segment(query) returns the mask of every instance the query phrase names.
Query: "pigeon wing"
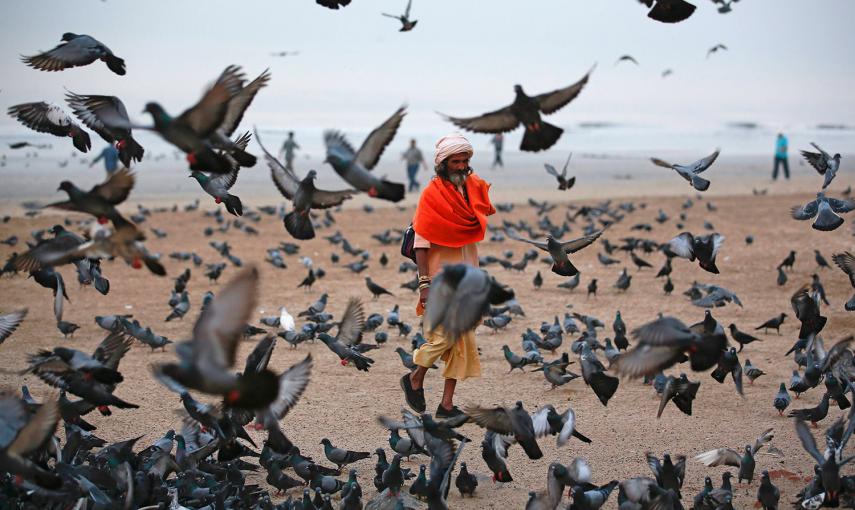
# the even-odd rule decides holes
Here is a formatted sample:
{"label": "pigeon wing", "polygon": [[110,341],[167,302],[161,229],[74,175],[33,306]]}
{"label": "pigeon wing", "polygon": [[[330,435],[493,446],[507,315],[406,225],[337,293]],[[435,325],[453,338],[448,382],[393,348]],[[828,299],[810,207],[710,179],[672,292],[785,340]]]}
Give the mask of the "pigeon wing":
{"label": "pigeon wing", "polygon": [[808,151],[801,151],[802,155],[809,164],[821,175],[825,174],[828,168],[827,159],[821,154]]}
{"label": "pigeon wing", "polygon": [[569,241],[562,243],[562,247],[566,253],[574,253],[590,245],[602,235],[603,230],[599,230],[591,234]]}
{"label": "pigeon wing", "polygon": [[68,135],[68,130],[70,123],[70,118],[66,123],[58,122],[49,115],[52,105],[45,102],[35,102],[31,103],[25,103],[13,106],[8,109],[7,113],[29,128],[38,132],[47,133],[63,137]]}
{"label": "pigeon wing", "polygon": [[566,87],[546,93],[540,94],[534,97],[538,104],[540,111],[546,114],[554,113],[569,103],[578,96],[588,81],[590,74],[593,70],[593,67],[585,76],[575,83]]}
{"label": "pigeon wing", "polygon": [[365,314],[362,302],[357,298],[351,298],[348,303],[338,327],[338,332],[336,340],[349,345],[354,345],[360,343],[365,325]]}
{"label": "pigeon wing", "polygon": [[850,283],[855,288],[855,257],[849,252],[842,252],[844,253],[834,254],[832,257],[833,262],[849,277]]}
{"label": "pigeon wing", "polygon": [[72,67],[86,65],[90,63],[100,56],[101,51],[93,52],[79,43],[69,42],[63,42],[49,51],[41,53],[37,55],[26,57],[22,57],[22,61],[27,65],[39,70],[46,71],[60,71]]}
{"label": "pigeon wing", "polygon": [[814,200],[802,206],[796,206],[791,209],[791,215],[794,219],[799,220],[807,220],[812,218],[817,215],[818,209],[818,200]]}
{"label": "pigeon wing", "polygon": [[229,101],[242,90],[243,76],[239,66],[232,65],[226,68],[214,84],[210,87],[196,104],[182,113],[176,120],[187,125],[199,136],[204,138],[212,134],[223,122],[229,107]]}
{"label": "pigeon wing", "polygon": [[270,79],[270,75],[269,70],[265,70],[262,74],[241,89],[228,103],[228,107],[224,117],[219,127],[226,136],[231,136],[239,125],[245,112],[260,89],[266,86]]}
{"label": "pigeon wing", "polygon": [[511,420],[506,409],[502,407],[497,407],[491,409],[475,406],[466,409],[466,414],[477,424],[483,428],[493,431],[499,434],[513,434],[514,432]]}
{"label": "pigeon wing", "polygon": [[0,344],[2,344],[18,327],[26,316],[28,311],[25,307],[24,309],[0,316]]}
{"label": "pigeon wing", "polygon": [[113,205],[116,205],[124,201],[128,196],[135,183],[135,177],[128,168],[123,168],[110,174],[104,182],[95,186],[90,190],[90,194],[94,195],[104,200]]}
{"label": "pigeon wing", "polygon": [[741,463],[741,456],[735,450],[728,448],[721,448],[704,452],[694,458],[708,467],[712,467],[724,465],[739,467]]}
{"label": "pigeon wing", "polygon": [[712,154],[693,163],[689,167],[690,171],[694,174],[699,174],[703,172],[709,168],[714,162],[720,154],[720,149],[716,149]]}
{"label": "pigeon wing", "polygon": [[356,154],[356,161],[360,163],[366,170],[370,170],[375,167],[386,147],[393,139],[406,113],[406,105],[400,107],[397,111],[378,127],[369,134]]}
{"label": "pigeon wing", "polygon": [[844,213],[849,212],[855,209],[855,201],[851,200],[841,200],[832,198],[828,198],[827,200],[832,210],[836,213]]}
{"label": "pigeon wing", "polygon": [[510,105],[503,108],[474,117],[462,118],[448,116],[441,114],[444,118],[460,128],[473,132],[484,133],[502,133],[514,130],[520,122],[511,110]]}
{"label": "pigeon wing", "polygon": [[125,106],[119,98],[114,96],[92,95],[79,95],[69,92],[66,96],[66,102],[83,124],[99,134],[108,143],[115,141],[109,130],[113,128],[118,129],[130,129],[130,123]]}
{"label": "pigeon wing", "polygon": [[279,389],[276,399],[270,404],[269,409],[271,413],[277,420],[281,420],[296,404],[305,390],[310,380],[312,364],[312,359],[311,354],[308,354],[305,359],[292,366],[279,376]]}
{"label": "pigeon wing", "polygon": [[266,149],[261,142],[256,128],[255,133],[256,142],[258,143],[265,155],[265,158],[271,171],[271,176],[274,183],[282,195],[289,200],[293,200],[295,194],[299,186],[299,181],[293,171],[284,166],[273,156]]}
{"label": "pigeon wing", "polygon": [[194,356],[198,359],[205,359],[214,365],[224,369],[234,364],[237,346],[243,335],[244,329],[255,307],[258,281],[258,271],[253,267],[242,272],[231,281],[202,313],[194,326],[193,335]]}

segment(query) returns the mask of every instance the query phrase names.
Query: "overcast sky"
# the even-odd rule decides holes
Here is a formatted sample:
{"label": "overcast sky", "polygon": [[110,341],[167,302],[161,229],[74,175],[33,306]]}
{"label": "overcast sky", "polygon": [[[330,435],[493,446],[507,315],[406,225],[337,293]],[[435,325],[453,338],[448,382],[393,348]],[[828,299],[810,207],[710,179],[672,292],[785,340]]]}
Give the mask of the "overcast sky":
{"label": "overcast sky", "polygon": [[[366,132],[405,102],[411,106],[406,128],[422,133],[448,128],[435,111],[466,117],[501,107],[513,100],[513,83],[520,83],[531,95],[574,83],[597,63],[589,85],[574,102],[549,118],[551,122],[565,126],[586,120],[698,128],[736,121],[751,121],[785,127],[832,123],[855,124],[855,32],[851,28],[855,7],[854,0],[741,0],[730,14],[720,15],[709,0],[694,0],[699,8],[689,20],[672,26],[647,19],[645,8],[635,0],[413,0],[412,17],[420,21],[414,32],[398,33],[398,21],[380,16],[380,12],[403,12],[407,0],[357,0],[337,12],[317,6],[313,0],[238,1],[6,0],[0,8],[0,105],[4,108],[20,102],[40,100],[61,101],[64,87],[77,93],[119,95],[138,120],[145,101],[157,100],[175,114],[196,101],[203,88],[228,64],[241,64],[250,78],[269,67],[274,80],[257,98],[245,122],[264,126],[303,129],[341,128],[350,132]],[[127,76],[115,76],[101,63],[57,73],[40,72],[24,66],[18,58],[52,48],[65,31],[91,34],[127,61]],[[724,42],[731,50],[705,58],[708,47]],[[623,54],[632,54],[641,65],[613,64]],[[274,58],[271,51],[300,50],[298,57]],[[0,125],[5,133],[15,121],[3,115]],[[670,67],[675,73],[663,80],[660,73]]]}

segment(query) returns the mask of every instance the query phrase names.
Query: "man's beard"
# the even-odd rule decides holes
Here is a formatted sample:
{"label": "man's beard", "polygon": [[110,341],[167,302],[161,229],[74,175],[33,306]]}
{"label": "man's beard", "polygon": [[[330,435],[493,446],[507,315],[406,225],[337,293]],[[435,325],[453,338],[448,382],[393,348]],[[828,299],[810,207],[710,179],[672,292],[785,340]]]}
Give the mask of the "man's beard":
{"label": "man's beard", "polygon": [[457,172],[451,171],[448,172],[448,180],[453,184],[458,187],[463,186],[468,176],[468,169],[461,171]]}

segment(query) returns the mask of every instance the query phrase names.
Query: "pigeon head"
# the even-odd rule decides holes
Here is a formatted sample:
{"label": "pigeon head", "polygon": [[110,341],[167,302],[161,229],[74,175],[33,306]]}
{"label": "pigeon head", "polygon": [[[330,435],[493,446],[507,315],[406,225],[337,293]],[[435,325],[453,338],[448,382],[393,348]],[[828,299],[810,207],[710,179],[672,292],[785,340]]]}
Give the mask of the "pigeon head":
{"label": "pigeon head", "polygon": [[194,170],[189,177],[189,178],[193,178],[197,180],[200,184],[205,182],[209,180],[209,177],[201,172]]}
{"label": "pigeon head", "polygon": [[319,444],[326,445],[331,445],[331,443],[329,439],[327,438],[323,438],[320,442]]}
{"label": "pigeon head", "polygon": [[310,170],[309,170],[304,179],[314,180],[317,176],[317,174],[316,170],[312,169]]}
{"label": "pigeon head", "polygon": [[518,84],[515,84],[514,86],[514,90],[516,94],[520,95],[524,94],[524,92],[522,86]]}
{"label": "pigeon head", "polygon": [[58,191],[64,191],[69,192],[74,189],[74,184],[69,181],[62,181],[59,186],[57,190]]}
{"label": "pigeon head", "polygon": [[68,32],[70,33],[64,33],[61,38],[62,41],[70,41],[79,36],[76,34],[72,33]]}

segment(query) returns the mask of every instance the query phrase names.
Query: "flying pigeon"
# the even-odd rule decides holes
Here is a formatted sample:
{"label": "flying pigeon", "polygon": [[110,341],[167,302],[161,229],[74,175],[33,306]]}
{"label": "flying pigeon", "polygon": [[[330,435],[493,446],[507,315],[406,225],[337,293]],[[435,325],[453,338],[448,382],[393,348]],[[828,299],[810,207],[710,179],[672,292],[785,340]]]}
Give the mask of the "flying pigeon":
{"label": "flying pigeon", "polygon": [[314,238],[315,234],[310,215],[311,208],[324,209],[340,205],[344,201],[351,198],[358,192],[350,190],[327,191],[316,188],[313,182],[317,174],[315,170],[310,170],[304,179],[299,180],[293,170],[283,165],[278,159],[271,155],[261,143],[256,131],[256,140],[264,153],[271,172],[272,180],[282,195],[293,202],[294,209],[285,215],[283,220],[286,230],[296,239],[305,240]]}
{"label": "flying pigeon", "polygon": [[21,59],[25,64],[39,70],[46,71],[60,71],[73,67],[84,66],[99,60],[105,62],[109,69],[119,75],[126,75],[124,60],[114,55],[110,49],[99,41],[88,35],[69,33],[63,33],[61,40],[64,41],[51,50],[33,56],[25,57]]}
{"label": "flying pigeon", "polygon": [[81,152],[86,153],[91,147],[91,141],[88,133],[81,128],[62,108],[52,103],[40,102],[18,104],[7,109],[8,114],[32,130],[43,133],[49,133],[59,137],[72,137],[74,147]]}
{"label": "flying pigeon", "polygon": [[79,95],[69,92],[66,96],[66,101],[76,116],[88,127],[94,131],[108,143],[114,144],[119,153],[119,158],[126,167],[130,167],[132,161],[142,161],[144,149],[133,137],[127,112],[124,104],[118,97],[112,96],[90,95]]}
{"label": "flying pigeon", "polygon": [[710,181],[697,176],[701,173],[708,169],[714,162],[718,156],[720,151],[718,149],[713,153],[706,157],[688,165],[672,164],[657,158],[650,158],[655,165],[673,169],[693,187],[698,191],[706,191],[710,185]]}
{"label": "flying pigeon", "polygon": [[537,152],[552,147],[563,133],[563,129],[541,120],[541,113],[548,115],[557,111],[577,97],[587,83],[591,72],[590,70],[584,77],[577,82],[564,88],[533,96],[528,96],[520,85],[514,85],[516,97],[511,105],[474,117],[465,118],[442,115],[447,120],[465,130],[481,133],[502,133],[512,131],[522,124],[526,129],[519,149],[528,152]]}
{"label": "flying pigeon", "polygon": [[812,141],[811,145],[820,152],[801,151],[802,155],[808,162],[819,174],[824,176],[824,180],[822,188],[823,190],[833,181],[840,166],[841,154],[835,153],[833,157]]}
{"label": "flying pigeon", "polygon": [[363,191],[372,197],[397,202],[404,198],[405,188],[403,184],[395,183],[377,177],[370,171],[375,167],[386,147],[393,139],[406,113],[406,106],[402,106],[389,118],[369,134],[358,151],[354,150],[342,133],[334,130],[324,132],[324,140],[326,147],[326,160],[342,178],[359,191]]}
{"label": "flying pigeon", "polygon": [[410,20],[409,16],[411,8],[412,0],[408,0],[407,6],[404,15],[394,15],[386,13],[380,13],[384,16],[396,19],[400,21],[402,25],[399,31],[402,32],[406,32],[412,30],[417,24],[418,20]]}

